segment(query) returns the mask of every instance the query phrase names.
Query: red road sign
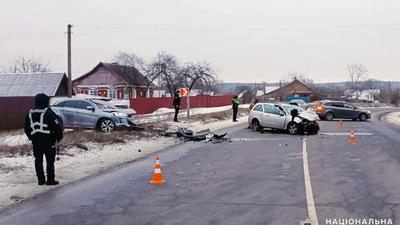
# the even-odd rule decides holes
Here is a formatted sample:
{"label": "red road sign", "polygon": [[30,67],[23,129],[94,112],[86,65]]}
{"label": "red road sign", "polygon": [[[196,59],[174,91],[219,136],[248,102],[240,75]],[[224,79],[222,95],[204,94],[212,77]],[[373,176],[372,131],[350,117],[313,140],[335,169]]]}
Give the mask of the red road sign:
{"label": "red road sign", "polygon": [[189,88],[181,88],[180,91],[180,95],[183,96],[188,96],[189,94]]}

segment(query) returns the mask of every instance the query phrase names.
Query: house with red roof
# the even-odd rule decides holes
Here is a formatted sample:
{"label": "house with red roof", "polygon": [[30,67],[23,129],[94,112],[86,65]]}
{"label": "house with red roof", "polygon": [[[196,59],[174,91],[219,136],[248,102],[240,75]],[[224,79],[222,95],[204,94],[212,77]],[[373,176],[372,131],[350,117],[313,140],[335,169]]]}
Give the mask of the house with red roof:
{"label": "house with red roof", "polygon": [[86,94],[94,96],[99,96],[112,99],[148,98],[153,97],[153,93],[156,86],[151,82],[139,71],[135,67],[122,65],[111,63],[100,62],[89,72],[77,78],[72,81],[75,93],[82,94]]}

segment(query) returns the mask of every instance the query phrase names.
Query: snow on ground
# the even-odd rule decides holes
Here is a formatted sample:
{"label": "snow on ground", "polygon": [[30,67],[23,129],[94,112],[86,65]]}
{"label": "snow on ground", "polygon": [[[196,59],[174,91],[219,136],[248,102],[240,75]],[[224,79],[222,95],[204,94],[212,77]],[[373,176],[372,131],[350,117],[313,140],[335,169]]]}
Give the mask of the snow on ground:
{"label": "snow on ground", "polygon": [[16,146],[20,145],[29,144],[30,142],[26,135],[22,131],[11,135],[0,134],[0,144],[10,146]]}
{"label": "snow on ground", "polygon": [[400,126],[400,112],[392,112],[394,113],[389,113],[384,116],[384,120],[387,122],[395,124]]}
{"label": "snow on ground", "polygon": [[[175,138],[158,137],[160,138],[149,138],[129,141],[126,143],[103,145],[105,144],[87,143],[84,144],[89,147],[88,151],[77,148],[69,149],[67,152],[74,156],[60,155],[61,160],[55,162],[56,174],[56,179],[60,181],[58,187],[95,173],[101,172],[111,167],[140,158],[174,145],[181,143]],[[38,186],[34,166],[34,156],[17,156],[13,158],[0,158],[0,194],[0,209],[1,209],[15,202],[23,200],[57,187],[58,186]],[[182,122],[178,123],[170,122],[165,122],[170,126],[172,130],[182,127],[186,127],[191,129],[195,132],[206,129],[210,129],[212,133],[223,128],[238,124],[229,119],[222,121],[215,121],[205,124],[199,121]],[[8,135],[4,134],[0,134],[0,143],[11,146],[30,143],[29,142],[22,130]],[[226,107],[217,107],[213,109],[200,109],[196,110],[197,114],[209,112],[218,112],[230,109],[230,105]],[[239,117],[239,123],[247,123],[247,117]]]}

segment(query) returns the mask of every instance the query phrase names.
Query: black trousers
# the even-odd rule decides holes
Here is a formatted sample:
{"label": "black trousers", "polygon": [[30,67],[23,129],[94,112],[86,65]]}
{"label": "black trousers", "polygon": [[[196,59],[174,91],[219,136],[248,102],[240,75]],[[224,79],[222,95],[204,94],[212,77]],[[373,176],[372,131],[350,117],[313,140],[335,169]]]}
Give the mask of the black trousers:
{"label": "black trousers", "polygon": [[46,159],[46,166],[47,180],[50,181],[54,181],[55,177],[55,171],[54,164],[55,160],[56,152],[55,146],[46,146],[40,145],[42,146],[33,146],[34,150],[35,164],[36,175],[37,175],[39,181],[45,181],[45,177],[43,167],[43,155],[45,155]]}
{"label": "black trousers", "polygon": [[178,121],[178,117],[177,119],[180,108],[180,106],[175,106],[175,113],[174,118],[174,122],[177,122]]}
{"label": "black trousers", "polygon": [[233,107],[233,121],[235,121],[237,120],[236,117],[237,119],[238,107]]}

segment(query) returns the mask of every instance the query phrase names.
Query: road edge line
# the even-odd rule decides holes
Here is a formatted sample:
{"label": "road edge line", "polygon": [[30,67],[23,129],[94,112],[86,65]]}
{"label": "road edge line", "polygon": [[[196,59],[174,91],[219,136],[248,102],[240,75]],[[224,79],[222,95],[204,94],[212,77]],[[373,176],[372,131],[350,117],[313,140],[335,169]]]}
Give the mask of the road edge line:
{"label": "road edge line", "polygon": [[307,147],[306,146],[307,139],[303,138],[303,158],[304,178],[305,182],[306,198],[307,202],[308,218],[313,221],[315,221],[315,225],[318,225],[318,219],[315,206],[312,189],[310,176],[309,172],[308,161]]}

